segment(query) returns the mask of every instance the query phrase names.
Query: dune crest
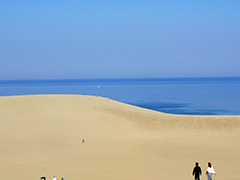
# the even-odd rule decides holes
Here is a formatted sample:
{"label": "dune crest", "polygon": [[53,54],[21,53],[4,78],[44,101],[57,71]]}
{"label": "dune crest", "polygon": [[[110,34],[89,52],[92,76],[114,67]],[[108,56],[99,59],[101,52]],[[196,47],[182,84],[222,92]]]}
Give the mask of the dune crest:
{"label": "dune crest", "polygon": [[223,116],[217,115],[213,116],[193,115],[176,115],[163,113],[140,108],[124,104],[120,108],[117,101],[115,106],[98,106],[96,109],[103,112],[108,113],[123,119],[134,123],[140,128],[151,130],[162,128],[165,129],[182,129],[194,131],[202,131],[200,130],[215,132],[234,132],[240,130],[240,120],[239,116]]}

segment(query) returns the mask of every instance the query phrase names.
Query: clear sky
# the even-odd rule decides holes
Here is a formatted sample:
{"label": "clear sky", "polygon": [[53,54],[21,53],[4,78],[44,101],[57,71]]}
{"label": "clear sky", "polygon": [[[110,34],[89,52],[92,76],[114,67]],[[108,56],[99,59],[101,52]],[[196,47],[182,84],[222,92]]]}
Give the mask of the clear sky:
{"label": "clear sky", "polygon": [[207,77],[240,76],[240,0],[234,0],[107,0],[0,0],[0,80],[21,79],[75,79],[98,78],[150,78],[173,77]]}

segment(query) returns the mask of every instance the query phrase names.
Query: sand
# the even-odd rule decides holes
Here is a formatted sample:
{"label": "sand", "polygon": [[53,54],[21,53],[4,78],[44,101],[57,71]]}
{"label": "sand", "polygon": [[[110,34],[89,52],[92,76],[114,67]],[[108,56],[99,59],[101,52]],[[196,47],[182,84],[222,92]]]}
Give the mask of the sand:
{"label": "sand", "polygon": [[[18,96],[0,97],[0,179],[8,179],[33,180],[45,176],[50,180],[54,175],[58,179],[65,178],[65,180],[147,180],[170,180],[177,179],[181,180],[192,179],[192,170],[197,160],[205,173],[207,162],[211,162],[217,174],[212,180],[240,180],[239,166],[240,154],[240,116],[203,116],[181,115],[172,115],[132,106],[101,97],[78,95],[33,95],[31,96]],[[200,179],[208,179],[204,173]]]}

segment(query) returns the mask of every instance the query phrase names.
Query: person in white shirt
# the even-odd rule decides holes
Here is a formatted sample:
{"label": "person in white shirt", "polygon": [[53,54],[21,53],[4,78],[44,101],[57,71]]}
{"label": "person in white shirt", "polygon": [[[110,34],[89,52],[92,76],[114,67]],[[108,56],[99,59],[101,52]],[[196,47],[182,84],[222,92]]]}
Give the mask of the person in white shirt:
{"label": "person in white shirt", "polygon": [[53,180],[57,180],[55,176],[53,176]]}
{"label": "person in white shirt", "polygon": [[208,166],[206,172],[207,178],[208,176],[208,180],[212,180],[212,176],[213,174],[216,175],[216,173],[213,168],[210,162],[208,162]]}

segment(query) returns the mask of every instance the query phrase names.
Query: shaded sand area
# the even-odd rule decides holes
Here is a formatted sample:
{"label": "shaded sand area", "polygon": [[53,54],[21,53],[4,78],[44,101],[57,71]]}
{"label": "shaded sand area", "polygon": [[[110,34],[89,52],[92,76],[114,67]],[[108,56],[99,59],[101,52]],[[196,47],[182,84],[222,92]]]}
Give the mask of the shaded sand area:
{"label": "shaded sand area", "polygon": [[[201,116],[171,115],[131,106],[101,97],[74,95],[35,95],[30,96],[0,97],[0,179],[6,179],[11,180],[16,179],[33,180],[45,176],[50,179],[55,176],[59,179],[63,177],[67,180],[135,180],[178,179],[182,180],[193,179],[191,175],[195,161],[199,162],[204,172],[207,166],[207,162],[211,161],[217,173],[213,180],[240,180],[240,174],[239,166],[240,154],[240,116]],[[201,179],[207,179],[205,174]],[[83,138],[85,142],[81,143]]]}

